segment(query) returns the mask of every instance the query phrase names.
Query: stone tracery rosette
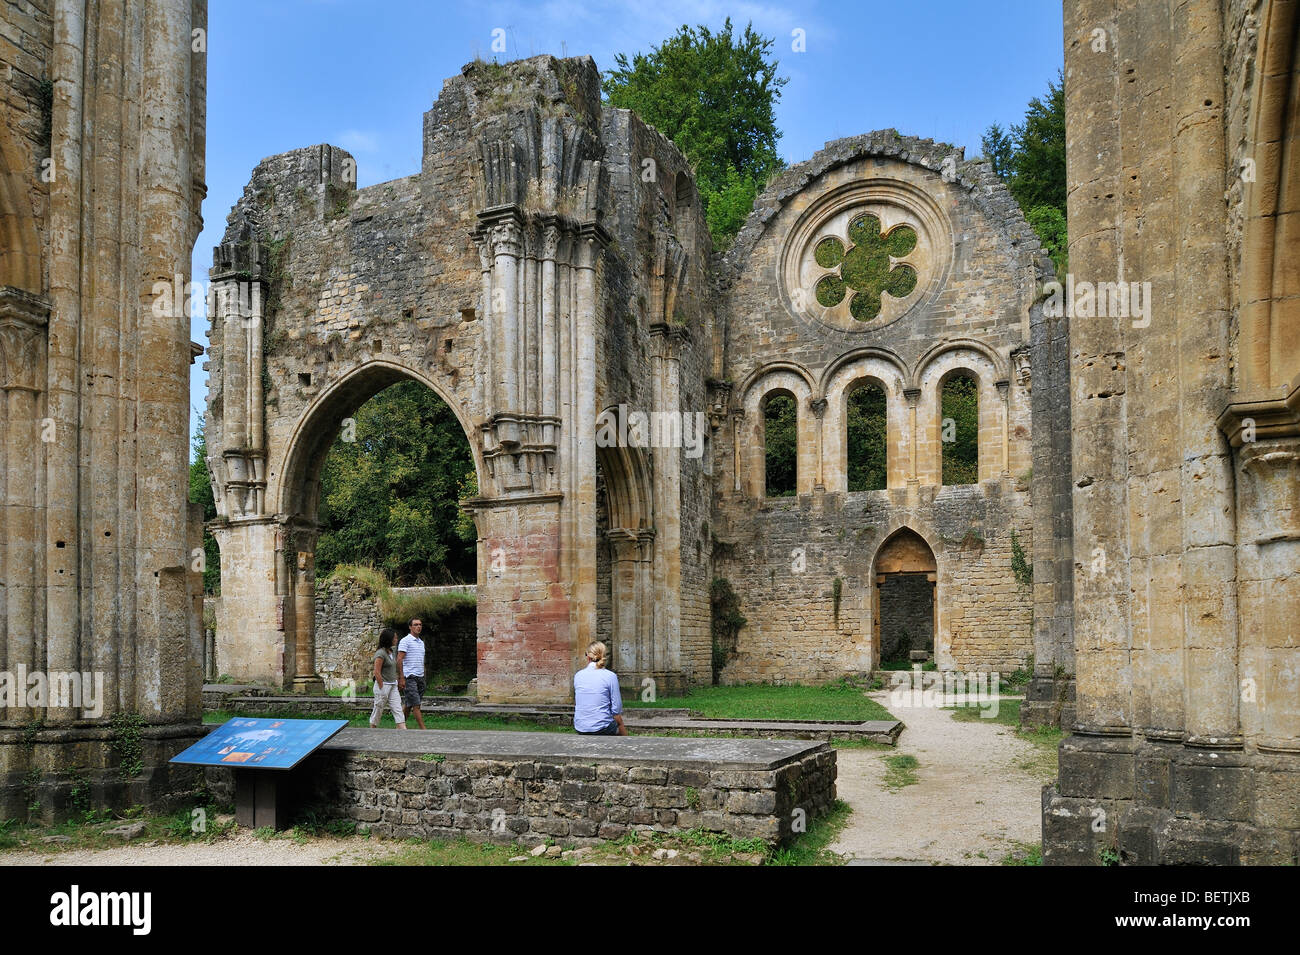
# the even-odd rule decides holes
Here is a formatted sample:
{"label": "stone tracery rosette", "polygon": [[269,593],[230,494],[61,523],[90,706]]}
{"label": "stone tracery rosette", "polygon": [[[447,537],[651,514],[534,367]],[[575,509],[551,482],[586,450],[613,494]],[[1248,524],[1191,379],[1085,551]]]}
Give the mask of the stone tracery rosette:
{"label": "stone tracery rosette", "polygon": [[886,179],[859,180],[822,196],[805,210],[790,232],[777,267],[783,301],[795,315],[844,331],[864,331],[890,324],[936,296],[946,282],[952,259],[952,231],[947,217],[929,195],[908,183]]}

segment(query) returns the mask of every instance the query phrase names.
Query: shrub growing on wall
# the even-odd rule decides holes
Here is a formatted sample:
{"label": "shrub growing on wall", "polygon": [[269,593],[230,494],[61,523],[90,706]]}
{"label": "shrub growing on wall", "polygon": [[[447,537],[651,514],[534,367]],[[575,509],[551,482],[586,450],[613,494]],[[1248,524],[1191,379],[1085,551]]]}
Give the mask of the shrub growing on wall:
{"label": "shrub growing on wall", "polygon": [[717,684],[723,667],[732,653],[736,651],[738,631],[747,624],[746,618],[739,613],[739,599],[726,578],[713,578],[710,588],[711,626],[713,655],[713,684]]}

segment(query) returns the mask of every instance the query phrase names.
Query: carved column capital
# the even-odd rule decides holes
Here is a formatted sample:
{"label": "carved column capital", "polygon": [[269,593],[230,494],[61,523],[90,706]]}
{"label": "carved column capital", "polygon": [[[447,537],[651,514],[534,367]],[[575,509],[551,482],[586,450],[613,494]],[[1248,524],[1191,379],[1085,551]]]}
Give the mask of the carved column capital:
{"label": "carved column capital", "polygon": [[1032,371],[1030,355],[1027,346],[1011,351],[1010,357],[1012,361],[1014,373],[1017,384],[1027,392],[1031,392],[1032,380]]}
{"label": "carved column capital", "polygon": [[48,305],[41,298],[14,288],[4,287],[0,289],[0,390],[22,389],[37,392],[44,390],[44,384],[38,378],[45,339],[45,329],[48,323]]}

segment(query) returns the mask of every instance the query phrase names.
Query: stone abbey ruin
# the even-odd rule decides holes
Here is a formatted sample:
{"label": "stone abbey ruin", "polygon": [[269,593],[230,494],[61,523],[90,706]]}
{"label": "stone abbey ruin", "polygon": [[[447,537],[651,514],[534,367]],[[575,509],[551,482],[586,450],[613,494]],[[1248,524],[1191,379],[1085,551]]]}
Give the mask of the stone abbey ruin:
{"label": "stone abbey ruin", "polygon": [[[1043,849],[1047,863],[1093,863],[1103,847],[1132,863],[1283,863],[1300,861],[1300,364],[1300,85],[1294,0],[1065,0],[1070,275],[1060,277],[989,164],[944,145],[886,130],[835,141],[772,180],[731,248],[714,252],[688,163],[672,143],[632,113],[601,104],[598,68],[588,57],[468,65],[424,115],[421,172],[358,190],[352,156],[323,144],[264,159],[253,171],[212,260],[207,427],[222,577],[216,668],[237,678],[309,691],[323,687],[316,664],[315,553],[322,462],[352,414],[383,388],[410,379],[429,387],[455,412],[473,455],[479,492],[466,502],[478,534],[478,694],[486,702],[565,702],[585,644],[605,639],[627,693],[652,680],[661,694],[722,682],[823,682],[871,670],[900,647],[929,647],[941,670],[1009,671],[1034,661],[1024,720],[1063,726],[1059,779],[1043,793]],[[7,707],[0,729],[4,814],[34,798],[57,814],[74,765],[90,768],[99,799],[140,801],[172,785],[165,759],[201,734],[200,517],[187,506],[188,317],[156,309],[155,283],[187,279],[203,195],[205,59],[190,43],[207,22],[203,0],[153,0],[121,10],[34,0],[0,10],[0,61],[13,68],[0,138],[0,360],[3,508],[0,669],[105,673],[105,708],[93,719],[71,706]],[[961,380],[975,397],[979,434],[972,482],[945,482],[944,390]],[[883,410],[886,461],[877,488],[857,483],[846,435],[850,404],[868,394]],[[792,486],[776,494],[766,468],[766,427],[775,401],[793,401],[797,437]],[[746,622],[719,648],[712,628],[711,580],[727,580]],[[122,728],[133,719],[142,775],[122,781]],[[1132,282],[1147,289],[1142,313],[1126,307]]]}

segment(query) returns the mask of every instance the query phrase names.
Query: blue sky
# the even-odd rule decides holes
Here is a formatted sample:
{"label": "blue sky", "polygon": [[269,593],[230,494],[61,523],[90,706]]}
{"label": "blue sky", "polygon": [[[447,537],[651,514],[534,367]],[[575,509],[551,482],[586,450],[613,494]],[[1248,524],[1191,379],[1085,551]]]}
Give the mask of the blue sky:
{"label": "blue sky", "polygon": [[[443,82],[476,56],[504,61],[538,54],[591,55],[602,70],[612,68],[615,53],[647,51],[687,23],[719,28],[726,17],[773,38],[781,75],[789,77],[777,108],[781,155],[790,163],[806,159],[829,140],[887,127],[965,147],[968,158],[980,153],[980,135],[989,124],[1018,122],[1030,98],[1042,95],[1064,62],[1060,0],[842,0],[823,3],[698,0],[498,2],[422,2],[418,0],[213,0],[209,8],[207,142],[207,197],[203,209],[205,226],[193,253],[194,278],[204,282],[228,212],[261,158],[324,141],[349,150],[356,157],[359,187],[419,172],[422,116],[436,98]],[[192,431],[203,409],[207,376],[196,362],[191,377]],[[199,310],[193,320],[192,339],[205,345],[206,317]],[[506,53],[491,51],[496,28],[505,31]],[[805,51],[793,52],[795,30],[803,31]]]}

